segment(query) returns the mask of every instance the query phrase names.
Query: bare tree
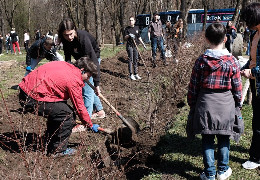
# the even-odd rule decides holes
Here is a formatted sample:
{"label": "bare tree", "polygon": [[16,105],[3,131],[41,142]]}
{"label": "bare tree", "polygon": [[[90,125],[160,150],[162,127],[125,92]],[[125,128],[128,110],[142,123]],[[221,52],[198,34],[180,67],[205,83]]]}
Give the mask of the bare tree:
{"label": "bare tree", "polygon": [[10,28],[14,27],[14,18],[15,12],[17,7],[20,2],[21,1],[11,0],[1,0],[0,2],[3,9],[4,13],[6,17],[6,19]]}
{"label": "bare tree", "polygon": [[234,25],[236,25],[239,15],[239,12],[241,8],[242,3],[241,5],[242,1],[243,0],[236,0],[237,2],[235,10],[235,13],[232,19]]}
{"label": "bare tree", "polygon": [[79,25],[79,22],[76,22],[75,11],[76,11],[74,7],[75,7],[75,3],[74,0],[66,0],[64,1],[67,8],[68,14],[69,16],[72,20],[76,26]]}
{"label": "bare tree", "polygon": [[84,15],[83,22],[85,30],[89,31],[88,15],[88,5],[87,7],[88,3],[87,0],[82,0],[83,12]]}
{"label": "bare tree", "polygon": [[187,19],[189,11],[190,10],[192,5],[194,1],[195,0],[181,0],[181,7],[180,12],[181,10],[181,16],[183,20],[183,37],[186,37],[187,33]]}
{"label": "bare tree", "polygon": [[96,29],[96,38],[98,45],[100,45],[102,40],[102,34],[101,19],[101,5],[102,1],[100,0],[92,0],[94,7],[95,11],[95,15]]}
{"label": "bare tree", "polygon": [[202,1],[204,8],[204,13],[203,26],[202,30],[205,30],[206,28],[207,18],[208,6],[208,2],[209,4],[208,0],[204,0]]}

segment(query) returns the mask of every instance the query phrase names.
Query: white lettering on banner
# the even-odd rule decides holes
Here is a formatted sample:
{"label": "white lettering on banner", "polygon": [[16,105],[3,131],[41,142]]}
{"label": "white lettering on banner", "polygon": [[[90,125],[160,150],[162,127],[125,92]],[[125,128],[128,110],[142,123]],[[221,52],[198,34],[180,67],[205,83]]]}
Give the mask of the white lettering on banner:
{"label": "white lettering on banner", "polygon": [[192,14],[192,23],[196,23],[196,14]]}
{"label": "white lettering on banner", "polygon": [[179,18],[179,15],[177,15],[176,20],[177,22]]}
{"label": "white lettering on banner", "polygon": [[149,25],[150,24],[150,20],[149,19],[151,18],[147,17],[146,18],[146,25]]}
{"label": "white lettering on banner", "polygon": [[218,15],[214,14],[211,14],[207,15],[207,21],[211,22],[214,21],[218,20],[223,21],[233,20],[232,19],[233,15],[231,14],[226,14]]}
{"label": "white lettering on banner", "polygon": [[171,17],[172,16],[168,15],[167,20],[170,21],[171,21]]}

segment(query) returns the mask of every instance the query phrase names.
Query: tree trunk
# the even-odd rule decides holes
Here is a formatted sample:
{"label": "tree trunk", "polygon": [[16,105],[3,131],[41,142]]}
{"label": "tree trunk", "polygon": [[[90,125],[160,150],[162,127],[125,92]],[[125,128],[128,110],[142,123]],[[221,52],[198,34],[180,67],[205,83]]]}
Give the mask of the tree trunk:
{"label": "tree trunk", "polygon": [[71,0],[66,0],[65,3],[67,8],[68,14],[71,19],[75,25],[76,27],[78,24],[75,20],[73,10],[74,12],[73,1]]}
{"label": "tree trunk", "polygon": [[143,8],[141,14],[143,14],[147,13],[147,10],[148,0],[144,0]]}
{"label": "tree trunk", "polygon": [[100,46],[102,40],[102,36],[101,21],[101,0],[93,0],[94,7],[95,13],[96,34],[96,39],[99,46]]}
{"label": "tree trunk", "polygon": [[88,14],[87,0],[83,0],[82,3],[83,1],[83,5],[84,13],[83,11],[84,16],[83,20],[84,19],[83,21],[84,27],[86,31],[89,31]]}
{"label": "tree trunk", "polygon": [[13,1],[7,0],[0,0],[0,4],[1,2],[0,6],[2,6],[6,19],[6,21],[7,21],[10,28],[10,29],[14,27],[14,16],[16,9],[16,7],[19,5],[17,4],[21,2],[20,1],[16,1],[12,0]]}
{"label": "tree trunk", "polygon": [[236,25],[239,15],[239,11],[241,8],[241,6],[242,0],[237,0],[236,8],[235,9],[235,13],[232,19],[234,27]]}
{"label": "tree trunk", "polygon": [[188,14],[191,7],[194,1],[195,0],[181,0],[181,8],[180,6],[181,10],[180,8],[181,13],[181,17],[183,20],[183,38],[186,38],[188,26],[187,21]]}
{"label": "tree trunk", "polygon": [[204,12],[203,26],[202,30],[205,31],[206,27],[207,19],[208,5],[208,0],[203,0]]}
{"label": "tree trunk", "polygon": [[80,19],[79,6],[79,0],[76,0],[76,14],[77,26],[79,29],[80,25]]}
{"label": "tree trunk", "polygon": [[28,4],[29,2],[28,7],[28,29],[29,33],[31,29],[31,23],[30,25],[31,19],[31,4],[29,0]]}

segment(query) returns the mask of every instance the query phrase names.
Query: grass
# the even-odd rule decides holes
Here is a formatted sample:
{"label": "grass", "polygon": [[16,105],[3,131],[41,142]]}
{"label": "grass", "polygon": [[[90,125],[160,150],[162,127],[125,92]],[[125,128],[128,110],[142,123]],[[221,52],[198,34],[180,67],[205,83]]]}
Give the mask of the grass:
{"label": "grass", "polygon": [[122,46],[115,46],[114,48],[110,46],[105,46],[105,47],[101,49],[101,58],[109,58],[113,57],[119,52],[125,50],[125,46],[124,45]]}
{"label": "grass", "polygon": [[[188,106],[184,106],[181,110],[179,114],[175,118],[174,127],[168,131],[168,133],[162,138],[160,142],[157,146],[155,152],[161,159],[160,167],[157,169],[159,173],[153,173],[148,176],[144,177],[143,180],[152,179],[163,179],[164,174],[169,174],[172,179],[199,179],[198,175],[203,171],[203,161],[201,151],[201,137],[199,134],[192,142],[186,138],[186,133],[185,129],[189,108]],[[255,180],[260,179],[260,173],[258,169],[252,170],[246,170],[242,168],[241,164],[246,161],[249,157],[248,153],[251,141],[252,133],[252,110],[251,105],[244,105],[242,112],[244,120],[245,126],[245,132],[241,138],[238,144],[231,140],[230,156],[230,160],[229,164],[233,171],[233,173],[229,180],[246,179]]]}
{"label": "grass", "polygon": [[[15,65],[9,68],[2,71],[2,68],[1,70],[2,74],[3,74],[0,79],[0,87],[2,91],[4,98],[5,98],[17,92],[17,90],[13,89],[12,88],[19,84],[23,77],[25,72],[25,67],[26,67],[25,63],[26,59],[26,54],[25,50],[21,50],[22,54],[23,55],[18,55],[10,54],[10,51],[7,55],[5,50],[3,50],[3,54],[4,55],[0,56],[0,61],[15,61]],[[110,58],[114,56],[120,51],[125,50],[125,46],[117,46],[113,48],[109,46],[104,46],[106,47],[102,48],[101,54],[101,58]],[[50,61],[44,59],[38,64],[41,65]],[[63,50],[62,49],[59,53],[64,56]],[[16,65],[19,64],[19,66]]]}
{"label": "grass", "polygon": [[22,51],[22,55],[5,54],[5,50],[4,52],[3,50],[4,55],[0,56],[0,61],[12,61],[13,66],[12,64],[9,68],[3,68],[0,70],[1,72],[0,83],[0,87],[4,97],[6,98],[8,96],[12,94],[17,93],[17,90],[13,89],[12,88],[20,82],[24,75],[25,71],[25,59],[26,55],[25,51]]}

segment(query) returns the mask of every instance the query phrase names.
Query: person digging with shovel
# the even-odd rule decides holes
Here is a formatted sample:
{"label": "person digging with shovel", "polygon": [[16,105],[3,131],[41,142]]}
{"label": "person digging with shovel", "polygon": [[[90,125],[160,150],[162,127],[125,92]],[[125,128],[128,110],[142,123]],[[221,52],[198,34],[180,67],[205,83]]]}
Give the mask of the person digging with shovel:
{"label": "person digging with shovel", "polygon": [[[134,17],[130,17],[129,20],[129,26],[125,28],[125,39],[127,40],[126,49],[126,50],[128,54],[129,62],[128,61],[129,76],[131,80],[140,80],[141,78],[138,74],[138,51],[136,46],[137,46],[140,41],[145,49],[146,49],[146,47],[140,36],[140,30],[138,26],[135,26],[135,19]],[[134,68],[134,72],[133,74],[133,70]],[[133,65],[133,69],[132,67]]]}
{"label": "person digging with shovel", "polygon": [[[75,109],[83,125],[90,128],[95,132],[98,132],[100,128],[98,124],[92,124],[92,122],[83,101],[82,94],[82,88],[85,86],[84,81],[89,79],[93,75],[97,75],[97,67],[89,57],[82,57],[72,64],[62,61],[53,61],[45,64],[36,69],[21,80],[23,81],[19,84],[20,90],[19,99],[21,105],[27,113],[28,112],[34,113],[47,118],[47,128],[45,136],[47,145],[47,155],[61,156],[66,155],[72,155],[76,153],[76,150],[71,148],[67,148],[69,138],[72,132],[72,129],[75,125],[75,120],[76,116],[74,110]],[[71,99],[74,108],[67,104],[67,99]]]}

